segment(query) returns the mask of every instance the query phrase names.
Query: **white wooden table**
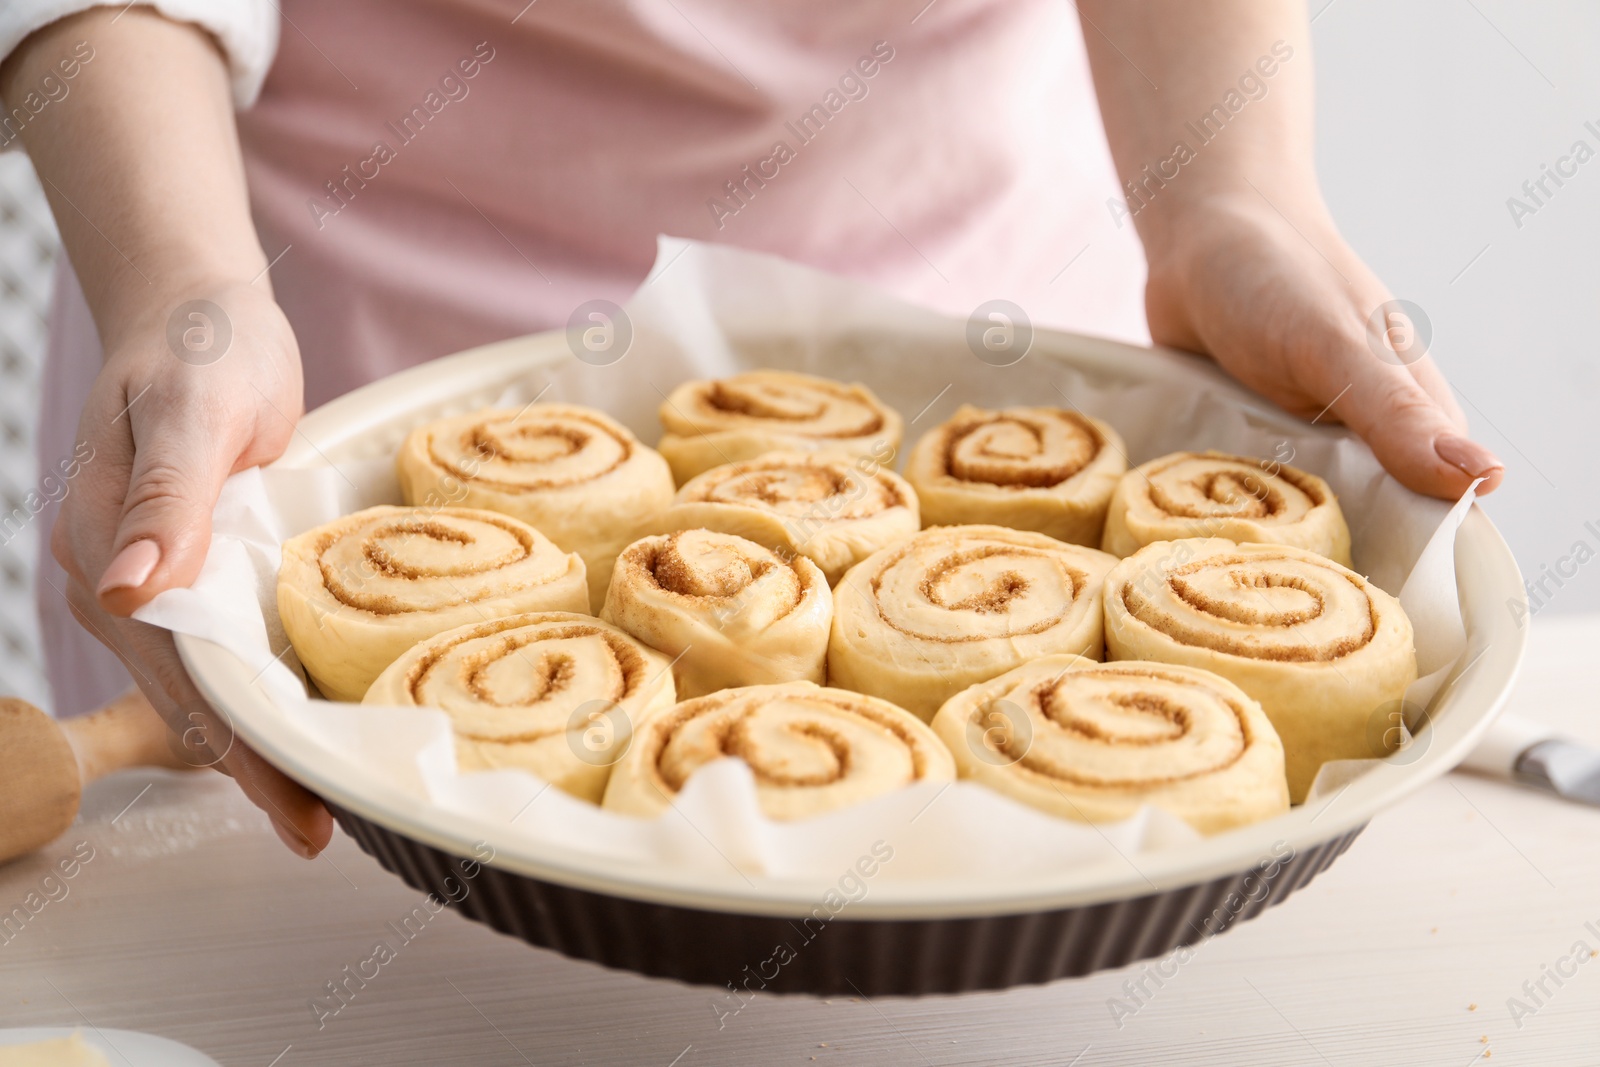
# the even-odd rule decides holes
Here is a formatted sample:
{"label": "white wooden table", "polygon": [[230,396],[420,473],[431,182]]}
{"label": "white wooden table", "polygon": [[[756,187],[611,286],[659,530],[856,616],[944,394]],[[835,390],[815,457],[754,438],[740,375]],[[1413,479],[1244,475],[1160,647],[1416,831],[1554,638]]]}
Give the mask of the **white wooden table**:
{"label": "white wooden table", "polygon": [[[1207,944],[1138,1003],[1123,990],[1144,966],[1015,992],[917,1000],[760,998],[718,1029],[711,991],[619,974],[528,947],[448,913],[435,920],[319,1031],[308,1001],[349,964],[356,965],[421,898],[338,835],[325,860],[295,860],[232,785],[219,776],[129,772],[104,781],[88,792],[79,825],[46,850],[0,869],[0,913],[23,901],[75,847],[94,854],[20,930],[0,934],[0,1026],[79,1023],[151,1031],[198,1047],[228,1067],[367,1064],[622,1064],[649,1067],[767,1064],[1011,1065],[1338,1064],[1462,1067],[1478,1060],[1549,1067],[1600,1064],[1600,958],[1572,964],[1574,942],[1600,946],[1600,813],[1458,772],[1377,819],[1334,868],[1277,909]],[[1600,745],[1595,677],[1600,617],[1538,620],[1513,709]],[[1549,966],[1577,972],[1535,1003],[1522,988]],[[1115,996],[1139,1009],[1117,1025],[1109,1003]],[[1515,996],[1537,1010],[1514,1021],[1507,1002]]]}

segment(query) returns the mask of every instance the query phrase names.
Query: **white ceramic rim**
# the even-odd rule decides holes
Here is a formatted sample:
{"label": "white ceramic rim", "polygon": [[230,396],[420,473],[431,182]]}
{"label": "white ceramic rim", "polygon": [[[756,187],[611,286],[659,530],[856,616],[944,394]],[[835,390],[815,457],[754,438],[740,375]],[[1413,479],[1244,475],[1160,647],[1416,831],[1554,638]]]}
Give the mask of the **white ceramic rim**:
{"label": "white ceramic rim", "polygon": [[[1506,698],[1524,651],[1526,634],[1504,605],[1523,594],[1521,575],[1506,543],[1481,509],[1474,507],[1459,531],[1456,555],[1458,583],[1469,641],[1463,665],[1437,698],[1426,750],[1405,764],[1385,762],[1324,801],[1190,845],[1072,870],[999,882],[978,872],[950,878],[878,882],[848,909],[852,919],[921,919],[1013,914],[1074,907],[1141,896],[1233,875],[1283,855],[1285,846],[1296,851],[1347,834],[1460,762],[1482,737]],[[216,643],[179,635],[179,652],[203,695],[229,716],[238,736],[285,773],[335,804],[379,825],[450,854],[469,857],[482,841],[495,848],[494,866],[539,880],[622,898],[722,912],[795,917],[810,914],[837,879],[780,879],[721,872],[647,869],[569,848],[507,840],[503,825],[443,811],[311,743],[273,708],[243,662]],[[429,362],[358,389],[304,416],[293,443],[275,467],[317,466],[344,445],[485,403],[507,384],[539,368],[572,359],[561,331],[501,342]],[[1229,399],[1266,427],[1306,428],[1195,357],[1061,332],[1039,330],[1029,357],[1060,359],[1112,379],[1186,376]]]}

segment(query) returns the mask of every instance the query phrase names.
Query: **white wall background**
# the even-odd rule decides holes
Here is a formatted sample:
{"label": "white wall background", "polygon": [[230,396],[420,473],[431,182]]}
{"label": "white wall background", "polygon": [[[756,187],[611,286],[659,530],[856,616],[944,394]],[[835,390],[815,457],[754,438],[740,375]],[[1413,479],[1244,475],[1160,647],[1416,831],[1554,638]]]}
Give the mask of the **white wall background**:
{"label": "white wall background", "polygon": [[[1559,563],[1580,540],[1600,552],[1600,535],[1584,529],[1588,519],[1600,530],[1600,433],[1595,429],[1600,373],[1594,316],[1600,311],[1600,157],[1589,162],[1518,229],[1505,202],[1582,139],[1600,153],[1600,135],[1583,127],[1591,119],[1600,131],[1600,6],[1584,0],[1311,0],[1320,112],[1320,164],[1328,198],[1347,235],[1399,295],[1422,305],[1434,325],[1433,353],[1451,377],[1479,436],[1508,462],[1508,482],[1486,504],[1531,579]],[[53,232],[24,159],[0,156],[0,496],[8,513],[33,484],[31,447],[36,370]],[[38,530],[0,548],[0,691],[43,701],[26,564]],[[1563,612],[1600,609],[1599,560],[1557,585],[1547,578],[1546,611]]]}
{"label": "white wall background", "polygon": [[[1329,201],[1348,238],[1398,294],[1426,309],[1434,326],[1433,354],[1449,376],[1478,435],[1507,461],[1507,483],[1485,505],[1511,544],[1528,579],[1561,562],[1579,540],[1600,551],[1600,536],[1583,528],[1590,519],[1600,531],[1600,470],[1595,405],[1600,399],[1600,353],[1595,320],[1600,302],[1600,155],[1583,166],[1518,228],[1505,202],[1582,139],[1600,154],[1600,134],[1583,127],[1590,120],[1600,132],[1600,5],[1574,0],[1312,0],[1314,42],[1318,67],[1320,167]],[[1592,562],[1559,587],[1547,578],[1547,612],[1600,609],[1600,562]]]}

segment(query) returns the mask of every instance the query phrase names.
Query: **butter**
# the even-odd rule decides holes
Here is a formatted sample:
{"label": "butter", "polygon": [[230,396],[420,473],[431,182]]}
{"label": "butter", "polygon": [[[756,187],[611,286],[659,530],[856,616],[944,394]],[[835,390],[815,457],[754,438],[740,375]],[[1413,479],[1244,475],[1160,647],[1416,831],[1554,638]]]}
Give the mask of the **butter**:
{"label": "butter", "polygon": [[74,1032],[71,1036],[20,1045],[0,1046],[0,1067],[110,1067],[108,1060],[99,1049],[85,1041],[80,1032]]}

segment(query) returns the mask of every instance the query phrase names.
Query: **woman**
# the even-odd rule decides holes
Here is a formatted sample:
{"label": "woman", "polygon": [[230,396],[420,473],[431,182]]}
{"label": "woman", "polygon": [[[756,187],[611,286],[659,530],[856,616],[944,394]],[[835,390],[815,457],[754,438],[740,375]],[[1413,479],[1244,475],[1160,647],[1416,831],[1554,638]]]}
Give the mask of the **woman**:
{"label": "woman", "polygon": [[[738,244],[860,277],[961,315],[995,294],[1020,302],[1039,321],[1141,340],[1138,238],[1149,266],[1143,309],[1155,341],[1210,355],[1243,382],[1294,412],[1350,424],[1401,481],[1420,492],[1453,498],[1478,475],[1497,485],[1502,464],[1465,435],[1464,418],[1431,360],[1385,349],[1390,294],[1340,238],[1317,189],[1312,157],[1311,58],[1299,0],[1078,0],[1078,20],[1054,0],[767,0],[540,0],[282,1],[262,0],[96,8],[85,0],[14,0],[0,15],[0,96],[8,106],[0,137],[25,144],[48,193],[72,268],[60,280],[46,393],[42,462],[92,449],[61,508],[40,593],[60,711],[91,707],[115,684],[63,623],[65,607],[125,661],[152,702],[174,723],[203,708],[166,635],[127,619],[138,606],[199,572],[218,486],[230,473],[277,456],[301,411],[377,376],[473,344],[558,325],[586,299],[624,300],[649,268],[658,231]],[[321,805],[238,744],[221,760],[296,852],[315,856],[332,831]],[[174,358],[193,301],[215,304],[232,333],[225,359]],[[1101,150],[1095,96],[1116,170]]]}

